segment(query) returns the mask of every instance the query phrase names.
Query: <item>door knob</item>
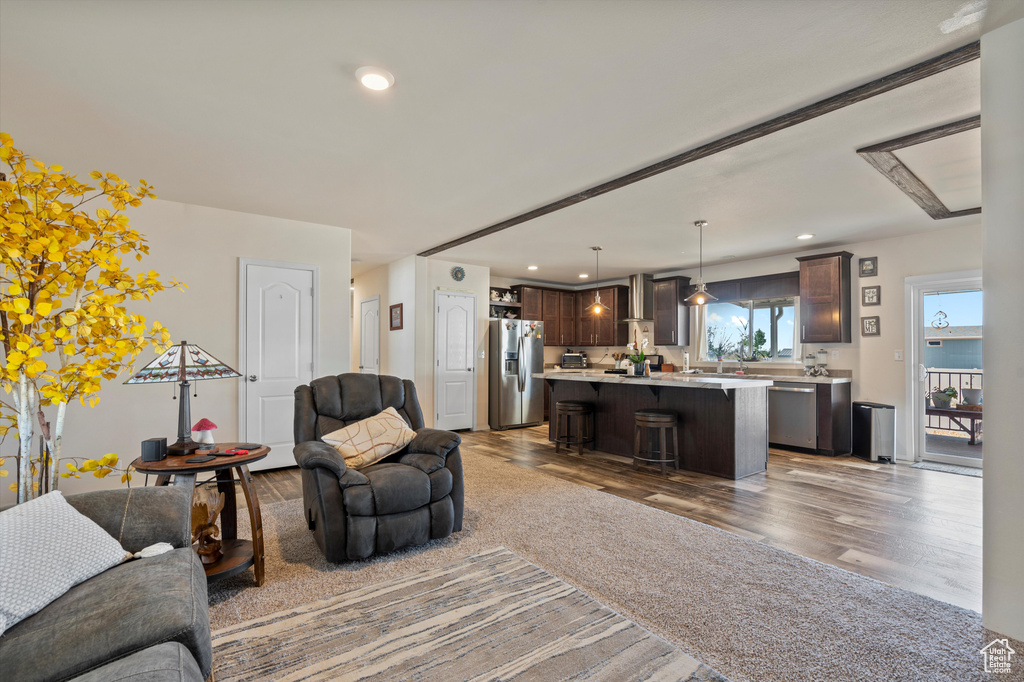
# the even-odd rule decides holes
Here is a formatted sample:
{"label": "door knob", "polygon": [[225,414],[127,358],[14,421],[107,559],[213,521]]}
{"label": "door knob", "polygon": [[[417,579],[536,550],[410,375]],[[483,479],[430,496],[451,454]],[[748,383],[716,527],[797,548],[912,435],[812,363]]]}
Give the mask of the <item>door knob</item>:
{"label": "door knob", "polygon": [[251,375],[249,375],[248,380],[251,382],[256,382],[257,380],[257,376],[253,374]]}

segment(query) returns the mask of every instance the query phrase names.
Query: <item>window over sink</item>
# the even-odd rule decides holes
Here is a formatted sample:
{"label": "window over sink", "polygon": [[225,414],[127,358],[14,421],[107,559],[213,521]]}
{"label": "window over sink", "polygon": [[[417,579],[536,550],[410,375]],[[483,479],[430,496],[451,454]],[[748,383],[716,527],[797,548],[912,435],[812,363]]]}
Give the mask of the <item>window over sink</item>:
{"label": "window over sink", "polygon": [[733,359],[741,358],[747,361],[767,361],[790,362],[799,361],[799,357],[794,357],[794,348],[798,348],[798,296],[712,303],[697,309],[699,334],[698,339],[703,340],[697,354],[701,360]]}

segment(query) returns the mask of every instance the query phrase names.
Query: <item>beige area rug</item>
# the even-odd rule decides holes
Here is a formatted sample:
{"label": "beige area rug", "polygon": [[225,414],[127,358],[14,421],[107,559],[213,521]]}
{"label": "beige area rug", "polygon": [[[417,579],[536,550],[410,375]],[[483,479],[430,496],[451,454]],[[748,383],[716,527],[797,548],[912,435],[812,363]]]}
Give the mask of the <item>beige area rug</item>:
{"label": "beige area rug", "polygon": [[444,567],[351,590],[340,595],[233,625],[214,632],[215,676],[218,682],[241,682],[261,680],[396,680],[419,679],[470,680],[547,679],[593,679],[721,680],[726,680],[684,653],[558,579],[503,548],[496,548]]}
{"label": "beige area rug", "polygon": [[503,546],[734,680],[950,680],[985,680],[979,650],[996,636],[984,629],[977,613],[798,556],[707,525],[536,472],[467,448],[463,451],[466,482],[466,512],[463,532],[415,549],[352,564],[332,565],[325,561],[304,524],[301,500],[265,505],[262,509],[267,552],[266,583],[257,589],[248,574],[210,585],[212,623],[215,630],[394,578],[423,575],[487,549]]}

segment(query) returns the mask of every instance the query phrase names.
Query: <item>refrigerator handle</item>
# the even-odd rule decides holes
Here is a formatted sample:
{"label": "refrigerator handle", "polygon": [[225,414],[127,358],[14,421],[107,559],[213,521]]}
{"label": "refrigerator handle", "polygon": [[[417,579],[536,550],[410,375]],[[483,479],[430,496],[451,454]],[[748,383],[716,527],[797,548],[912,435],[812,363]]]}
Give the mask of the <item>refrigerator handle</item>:
{"label": "refrigerator handle", "polygon": [[518,352],[519,362],[517,380],[518,378],[518,389],[520,393],[524,393],[524,387],[525,381],[523,375],[525,363],[525,346],[521,333],[518,337]]}

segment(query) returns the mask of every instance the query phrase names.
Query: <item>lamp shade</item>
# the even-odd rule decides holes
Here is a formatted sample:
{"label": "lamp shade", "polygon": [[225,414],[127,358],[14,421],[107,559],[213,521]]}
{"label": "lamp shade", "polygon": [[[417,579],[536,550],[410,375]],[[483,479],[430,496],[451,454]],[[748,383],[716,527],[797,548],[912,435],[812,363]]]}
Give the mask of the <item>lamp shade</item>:
{"label": "lamp shade", "polygon": [[171,347],[127,380],[125,384],[136,384],[170,382],[195,381],[212,379],[241,377],[239,373],[198,346],[184,342]]}

